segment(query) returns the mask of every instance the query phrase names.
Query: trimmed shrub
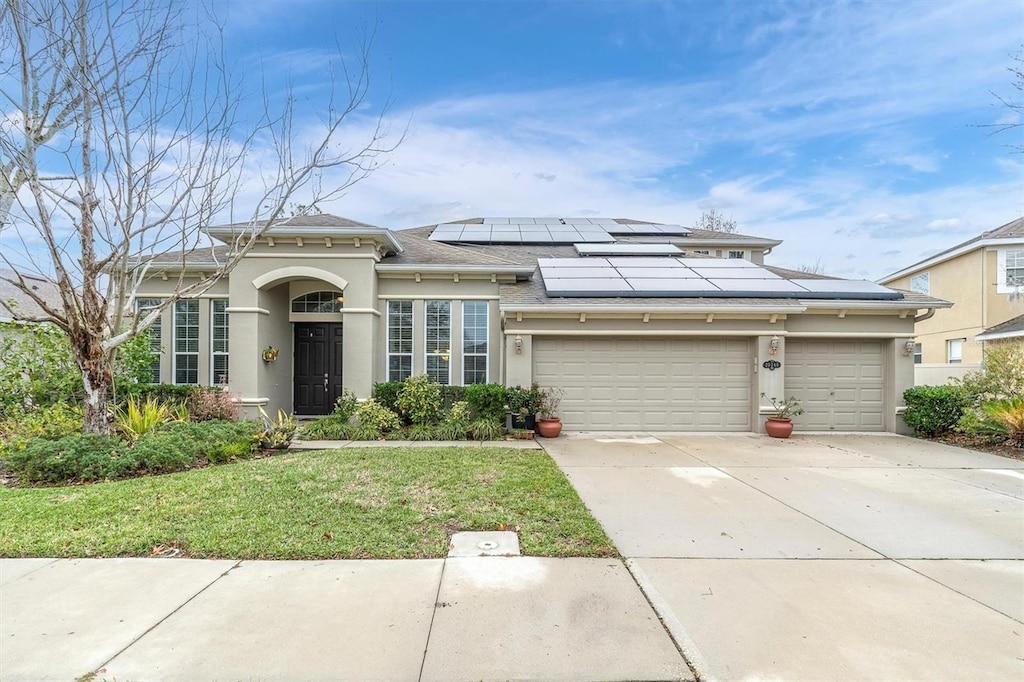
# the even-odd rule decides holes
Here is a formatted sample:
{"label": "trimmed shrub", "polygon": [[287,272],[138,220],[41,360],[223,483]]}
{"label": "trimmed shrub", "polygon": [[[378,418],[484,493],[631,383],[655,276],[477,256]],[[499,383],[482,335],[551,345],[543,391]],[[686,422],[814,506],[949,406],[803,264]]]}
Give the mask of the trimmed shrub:
{"label": "trimmed shrub", "polygon": [[378,403],[373,399],[369,399],[360,404],[356,411],[355,417],[360,424],[379,433],[386,433],[398,429],[401,425],[398,415],[389,409]]}
{"label": "trimmed shrub", "polygon": [[455,403],[465,401],[466,399],[466,391],[468,387],[455,385],[441,385],[442,404],[444,410],[450,409]]}
{"label": "trimmed shrub", "polygon": [[947,432],[956,426],[970,402],[960,387],[949,385],[941,386],[918,386],[907,389],[903,396],[907,406],[904,418],[906,424],[914,429],[916,433],[928,436],[933,436]]}
{"label": "trimmed shrub", "polygon": [[1024,394],[1024,346],[1017,344],[987,344],[980,370],[968,373],[954,382],[963,392],[974,406],[979,407],[986,402],[999,399],[1011,399]]}
{"label": "trimmed shrub", "polygon": [[440,385],[432,381],[425,373],[411,377],[405,381],[397,400],[397,406],[401,415],[415,425],[429,425],[437,422],[442,409],[442,402]]}
{"label": "trimmed shrub", "polygon": [[[168,433],[181,437],[194,447],[196,459],[204,458],[213,463],[223,462],[235,457],[243,457],[253,454],[262,427],[254,422],[237,422],[216,420],[201,422],[178,422],[166,424],[159,433]],[[239,456],[239,452],[245,453]]]}
{"label": "trimmed shrub", "polygon": [[138,401],[144,401],[151,398],[163,404],[178,404],[189,401],[193,393],[197,391],[199,387],[192,385],[160,384],[135,384],[118,389],[117,402],[122,403],[133,397]]}
{"label": "trimmed shrub", "polygon": [[241,411],[241,405],[234,400],[231,394],[217,387],[207,386],[201,386],[193,390],[189,397],[187,405],[191,420],[198,422],[213,420],[235,421],[239,418]]}
{"label": "trimmed shrub", "polygon": [[350,389],[344,388],[340,396],[336,399],[333,411],[332,416],[346,423],[353,417],[359,404],[358,398]]}
{"label": "trimmed shrub", "polygon": [[195,441],[182,433],[154,432],[140,437],[125,456],[133,462],[132,470],[126,470],[120,475],[128,475],[132,473],[140,473],[159,474],[185,470],[195,465],[199,458],[199,449]]}
{"label": "trimmed shrub", "polygon": [[476,384],[466,387],[466,401],[474,419],[485,419],[500,422],[504,422],[507,409],[507,394],[504,385],[493,384]]}
{"label": "trimmed shrub", "polygon": [[397,404],[398,396],[405,382],[381,382],[374,384],[373,395],[377,402],[388,409],[397,414],[399,412]]}
{"label": "trimmed shrub", "polygon": [[36,439],[24,447],[10,451],[5,458],[6,465],[15,473],[19,480],[24,482],[57,484],[72,481],[93,481],[124,476],[135,468],[133,459],[125,457],[126,445],[117,438],[92,434],[78,434],[54,440]]}

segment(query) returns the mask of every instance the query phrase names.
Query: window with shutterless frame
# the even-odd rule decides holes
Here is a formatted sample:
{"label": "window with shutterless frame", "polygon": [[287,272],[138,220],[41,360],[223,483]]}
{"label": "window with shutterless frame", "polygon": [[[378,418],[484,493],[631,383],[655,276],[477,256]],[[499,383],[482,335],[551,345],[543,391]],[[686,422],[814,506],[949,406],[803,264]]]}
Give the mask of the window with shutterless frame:
{"label": "window with shutterless frame", "polygon": [[[162,325],[162,315],[157,317],[153,323],[146,331],[149,341],[149,348],[153,356],[150,372],[150,383],[157,384],[161,382]],[[162,303],[160,299],[137,299],[136,308],[139,319],[143,319]]]}
{"label": "window with shutterless frame", "polygon": [[488,351],[488,310],[489,304],[485,301],[464,301],[462,305],[463,363],[463,385],[487,383]]}
{"label": "window with shutterless frame", "polygon": [[177,301],[174,306],[173,325],[174,350],[173,361],[174,367],[173,371],[174,383],[179,384],[198,384],[199,344],[200,335],[199,322],[199,299],[186,299]]}
{"label": "window with shutterless frame", "polygon": [[211,385],[227,384],[229,380],[229,329],[227,308],[229,299],[213,299],[211,305]]}
{"label": "window with shutterless frame", "polygon": [[388,302],[387,311],[387,371],[388,381],[403,381],[412,375],[413,361],[413,302],[409,300],[393,300]]}
{"label": "window with shutterless frame", "polygon": [[966,339],[961,338],[959,339],[949,339],[947,342],[947,362],[951,364],[962,364],[962,358],[963,346]]}
{"label": "window with shutterless frame", "polygon": [[451,301],[429,300],[425,302],[425,331],[426,373],[430,378],[438,383],[446,385],[451,383],[451,313],[452,305]]}

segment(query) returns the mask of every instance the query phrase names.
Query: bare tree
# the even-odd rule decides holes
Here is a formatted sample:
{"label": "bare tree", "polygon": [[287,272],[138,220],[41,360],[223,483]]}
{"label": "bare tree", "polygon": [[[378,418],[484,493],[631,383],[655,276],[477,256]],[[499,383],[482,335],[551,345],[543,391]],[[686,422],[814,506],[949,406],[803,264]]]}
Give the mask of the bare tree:
{"label": "bare tree", "polygon": [[811,264],[804,264],[797,266],[796,270],[800,272],[816,275],[824,275],[824,267],[820,256]]}
{"label": "bare tree", "polygon": [[[263,232],[287,212],[289,200],[301,189],[307,206],[335,197],[373,172],[404,135],[390,141],[385,124],[386,103],[376,116],[361,115],[370,87],[368,56],[372,35],[366,36],[354,65],[337,58],[324,76],[330,95],[311,121],[299,119],[292,92],[262,93],[256,117],[241,108],[246,91],[226,67],[219,25],[209,16],[187,21],[187,4],[155,0],[0,0],[0,216],[1,260],[13,269],[51,276],[59,291],[59,304],[44,301],[21,274],[7,278],[44,311],[30,319],[1,302],[14,319],[53,323],[68,336],[85,388],[85,432],[106,433],[110,430],[108,404],[114,358],[118,347],[149,328],[161,313],[182,297],[197,295],[227,275]],[[135,315],[135,293],[156,259],[184,258],[200,248],[217,259],[218,268],[198,283],[178,278],[174,295]],[[215,250],[200,228],[223,219],[241,226],[226,248]],[[236,193],[256,194],[240,220],[231,205]],[[357,142],[342,139],[354,120],[366,125]]]}
{"label": "bare tree", "polygon": [[731,218],[726,218],[716,209],[712,208],[702,212],[694,227],[699,229],[727,233],[735,233],[737,230],[737,224],[735,220]]}
{"label": "bare tree", "polygon": [[[998,102],[997,106],[1001,106],[1007,110],[1006,118],[994,123],[978,125],[978,127],[990,129],[993,134],[1021,129],[1024,125],[1024,51],[1010,57],[1013,62],[1007,69],[1011,75],[1011,86],[1016,92],[1006,96],[995,92],[991,93]],[[1019,137],[1017,142],[1008,146],[1024,154],[1024,142]]]}

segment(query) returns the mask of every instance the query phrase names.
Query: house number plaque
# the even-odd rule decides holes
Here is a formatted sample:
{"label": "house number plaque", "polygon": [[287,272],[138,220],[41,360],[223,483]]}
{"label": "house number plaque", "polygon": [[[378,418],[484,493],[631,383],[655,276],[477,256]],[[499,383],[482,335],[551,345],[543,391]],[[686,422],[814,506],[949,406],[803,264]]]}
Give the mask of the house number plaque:
{"label": "house number plaque", "polygon": [[761,364],[762,366],[769,371],[773,371],[781,367],[783,365],[778,361],[773,359],[771,360],[767,360]]}

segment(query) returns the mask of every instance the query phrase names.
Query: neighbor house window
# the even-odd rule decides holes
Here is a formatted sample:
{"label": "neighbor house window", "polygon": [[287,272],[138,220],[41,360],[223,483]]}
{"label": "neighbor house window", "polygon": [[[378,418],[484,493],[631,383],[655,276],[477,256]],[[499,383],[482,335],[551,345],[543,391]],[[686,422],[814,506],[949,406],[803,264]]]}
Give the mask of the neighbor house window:
{"label": "neighbor house window", "polygon": [[194,299],[176,301],[174,312],[174,381],[178,384],[198,384],[199,330],[199,300]]}
{"label": "neighbor house window", "polygon": [[432,380],[445,385],[450,384],[451,336],[451,301],[426,301],[425,331],[426,341],[426,373]]}
{"label": "neighbor house window", "polygon": [[[150,382],[156,384],[161,382],[160,358],[162,350],[162,316],[158,316],[147,331],[149,342],[149,348],[153,356],[150,372]],[[136,303],[138,314],[140,320],[161,304],[160,299],[138,299]]]}
{"label": "neighbor house window", "polygon": [[923,352],[922,343],[914,343],[914,364],[922,364]]}
{"label": "neighbor house window", "polygon": [[341,311],[343,307],[343,296],[342,292],[336,291],[319,291],[303,295],[293,300],[291,306],[291,312],[296,313],[336,313]]}
{"label": "neighbor house window", "polygon": [[1005,260],[1003,283],[1008,288],[1015,288],[1024,286],[1024,249],[1005,250]]}
{"label": "neighbor house window", "polygon": [[388,381],[403,381],[412,375],[413,333],[413,306],[412,301],[402,301],[397,300],[388,302],[387,332],[388,346]]}
{"label": "neighbor house window", "polygon": [[699,255],[703,255],[707,256],[711,254],[709,250],[694,250],[693,253]]}
{"label": "neighbor house window", "polygon": [[737,250],[729,250],[728,253],[728,258],[733,259],[743,259],[745,256],[745,252]]}
{"label": "neighbor house window", "polygon": [[211,383],[215,385],[228,383],[229,352],[229,330],[227,309],[228,305],[228,299],[216,299],[211,302],[211,328],[212,332],[211,345],[211,368],[212,372]]}
{"label": "neighbor house window", "polygon": [[464,301],[463,306],[463,384],[467,385],[487,382],[488,348],[488,303],[484,301]]}
{"label": "neighbor house window", "polygon": [[951,339],[947,341],[947,362],[951,364],[958,364],[962,363],[962,357],[963,345],[966,339]]}
{"label": "neighbor house window", "polygon": [[913,276],[910,281],[910,289],[915,292],[927,295],[930,295],[930,274],[926,272]]}

